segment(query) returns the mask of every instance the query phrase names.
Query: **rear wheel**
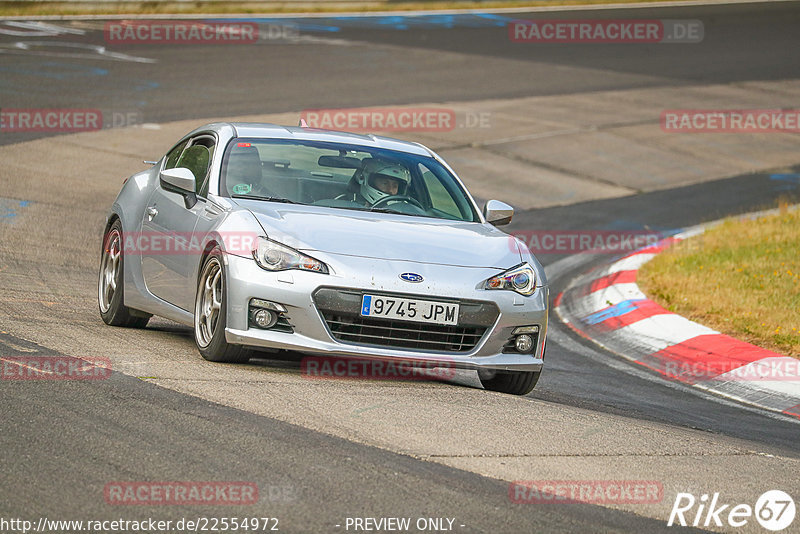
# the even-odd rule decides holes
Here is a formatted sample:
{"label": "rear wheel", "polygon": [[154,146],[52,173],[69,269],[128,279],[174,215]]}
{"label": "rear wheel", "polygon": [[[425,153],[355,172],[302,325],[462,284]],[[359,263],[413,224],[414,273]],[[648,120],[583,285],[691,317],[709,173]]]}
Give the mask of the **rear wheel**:
{"label": "rear wheel", "polygon": [[123,288],[124,284],[124,259],[122,241],[122,225],[118,218],[112,225],[104,237],[99,273],[98,286],[98,301],[101,318],[108,325],[125,327],[142,328],[148,323],[151,315],[124,306]]}
{"label": "rear wheel", "polygon": [[226,312],[226,286],[224,266],[219,247],[215,247],[204,260],[199,276],[195,302],[194,325],[194,337],[200,353],[207,360],[216,362],[241,363],[247,362],[251,355],[250,351],[239,345],[228,344],[225,338]]}
{"label": "rear wheel", "polygon": [[530,372],[524,371],[511,372],[505,371],[497,371],[489,375],[479,374],[480,381],[485,389],[515,395],[525,395],[529,393],[533,390],[539,379],[541,371]]}

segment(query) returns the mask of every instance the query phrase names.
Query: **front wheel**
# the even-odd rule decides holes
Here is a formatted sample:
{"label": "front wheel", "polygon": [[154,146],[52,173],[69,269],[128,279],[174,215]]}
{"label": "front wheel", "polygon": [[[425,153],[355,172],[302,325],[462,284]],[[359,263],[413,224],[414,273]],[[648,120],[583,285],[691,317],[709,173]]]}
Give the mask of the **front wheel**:
{"label": "front wheel", "polygon": [[506,371],[497,371],[488,376],[479,373],[480,380],[484,388],[488,390],[515,395],[525,395],[529,393],[533,390],[539,379],[541,371],[533,371],[535,372],[523,371],[512,372]]}
{"label": "front wheel", "polygon": [[107,325],[135,328],[143,328],[148,322],[151,315],[124,306],[123,288],[124,282],[124,263],[122,235],[122,225],[119,219],[116,219],[104,237],[99,273],[98,286],[98,299],[100,316]]}
{"label": "front wheel", "polygon": [[207,360],[216,362],[235,363],[243,363],[248,361],[250,357],[250,351],[241,346],[229,344],[225,339],[226,311],[226,284],[224,267],[219,247],[215,247],[204,260],[199,276],[195,302],[194,325],[194,336],[200,354]]}

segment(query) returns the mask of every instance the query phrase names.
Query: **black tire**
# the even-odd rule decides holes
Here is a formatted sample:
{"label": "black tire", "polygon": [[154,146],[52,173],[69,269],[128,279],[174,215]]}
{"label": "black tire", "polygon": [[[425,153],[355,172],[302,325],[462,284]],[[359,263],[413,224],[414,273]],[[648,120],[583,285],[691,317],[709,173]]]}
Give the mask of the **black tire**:
{"label": "black tire", "polygon": [[530,372],[524,371],[513,372],[503,371],[496,371],[493,376],[485,378],[479,374],[480,380],[485,389],[514,395],[525,395],[531,392],[536,385],[540,377],[541,371]]}
{"label": "black tire", "polygon": [[[245,363],[250,359],[252,352],[240,345],[229,344],[225,339],[226,311],[226,281],[224,264],[219,247],[214,247],[204,259],[199,272],[195,301],[194,324],[194,338],[199,351],[204,359],[215,362],[230,363]],[[215,318],[209,310],[213,309],[216,300],[219,304]],[[202,313],[200,312],[206,305],[213,306]],[[207,291],[211,291],[211,303],[208,302],[209,295]],[[218,291],[218,299],[214,298],[214,293]],[[207,283],[212,284],[212,288],[208,290]]]}
{"label": "black tire", "polygon": [[145,327],[152,315],[124,306],[124,248],[122,244],[122,225],[119,219],[116,219],[103,237],[101,257],[98,279],[98,305],[101,317],[106,324],[113,326],[136,328],[141,328]]}

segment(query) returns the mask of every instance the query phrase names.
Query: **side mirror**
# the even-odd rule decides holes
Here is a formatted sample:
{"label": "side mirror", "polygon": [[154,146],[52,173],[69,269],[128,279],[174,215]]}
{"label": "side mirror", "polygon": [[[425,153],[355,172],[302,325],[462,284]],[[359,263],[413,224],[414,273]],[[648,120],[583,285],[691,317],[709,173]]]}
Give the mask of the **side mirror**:
{"label": "side mirror", "polygon": [[486,204],[483,211],[484,216],[489,223],[495,226],[505,225],[510,223],[514,212],[514,209],[509,205],[497,200],[489,200]]}
{"label": "side mirror", "polygon": [[174,169],[163,170],[160,174],[160,178],[162,182],[181,192],[195,192],[196,186],[196,180],[192,171],[186,168],[172,168]]}
{"label": "side mirror", "polygon": [[196,186],[196,179],[192,171],[186,168],[175,168],[161,171],[160,176],[161,183],[164,189],[180,194],[184,197],[185,205],[187,209],[192,208],[197,202],[197,197],[195,192]]}

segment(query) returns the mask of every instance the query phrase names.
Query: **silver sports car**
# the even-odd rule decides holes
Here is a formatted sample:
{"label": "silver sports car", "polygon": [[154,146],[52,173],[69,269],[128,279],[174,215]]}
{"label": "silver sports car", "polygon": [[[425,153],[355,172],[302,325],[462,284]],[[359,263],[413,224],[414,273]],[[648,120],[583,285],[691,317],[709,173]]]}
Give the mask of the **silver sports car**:
{"label": "silver sports car", "polygon": [[151,168],[128,178],[110,211],[104,233],[98,288],[100,315],[108,325],[143,328],[153,314],[191,326],[202,357],[215,362],[245,362],[255,350],[288,350],[311,355],[416,362],[477,370],[484,388],[522,395],[532,391],[542,370],[548,317],[548,290],[542,266],[521,242],[496,228],[511,221],[512,207],[491,199],[481,211],[451,168],[435,153],[419,144],[384,137],[253,123],[214,123],[187,134]]}

